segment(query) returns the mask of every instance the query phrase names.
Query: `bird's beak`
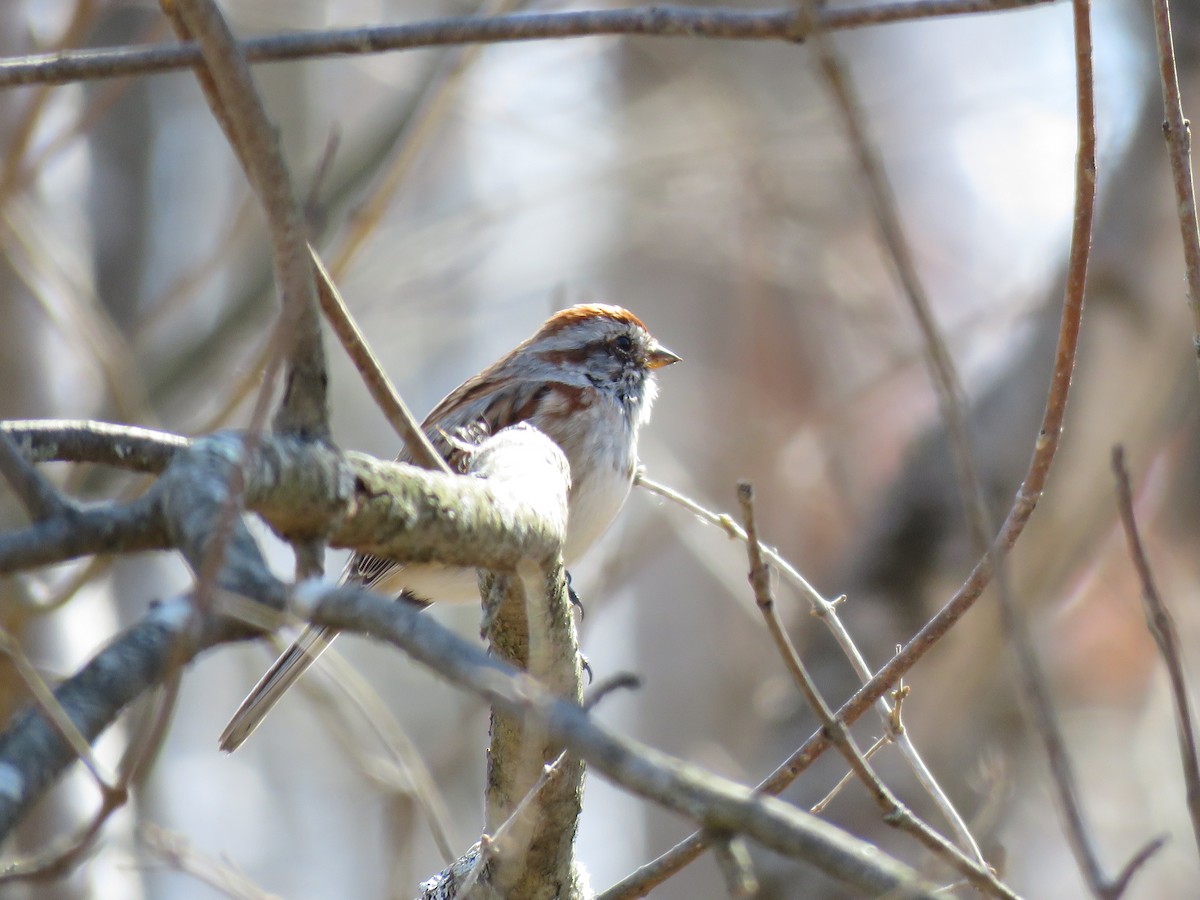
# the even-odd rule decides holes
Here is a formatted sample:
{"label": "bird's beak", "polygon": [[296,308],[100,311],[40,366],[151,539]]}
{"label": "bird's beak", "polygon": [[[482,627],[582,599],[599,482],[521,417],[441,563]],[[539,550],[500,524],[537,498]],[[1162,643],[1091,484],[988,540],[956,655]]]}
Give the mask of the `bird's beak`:
{"label": "bird's beak", "polygon": [[654,343],[648,356],[647,363],[648,369],[655,370],[675,363],[681,361],[681,357],[659,344]]}

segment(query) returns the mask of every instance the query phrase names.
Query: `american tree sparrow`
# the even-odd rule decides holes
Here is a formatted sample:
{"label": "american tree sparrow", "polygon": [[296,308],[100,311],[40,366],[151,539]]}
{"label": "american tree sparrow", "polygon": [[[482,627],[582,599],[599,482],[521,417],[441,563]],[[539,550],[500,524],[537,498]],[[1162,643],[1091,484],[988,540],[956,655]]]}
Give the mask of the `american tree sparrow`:
{"label": "american tree sparrow", "polygon": [[[452,391],[432,411],[421,426],[435,447],[455,469],[467,450],[460,437],[496,432],[520,422],[529,422],[555,441],[565,454],[571,469],[568,525],[563,557],[567,566],[580,557],[610,525],[629,495],[637,463],[638,431],[648,420],[657,389],[654,372],[680,359],[658,343],[634,314],[614,305],[586,304],[559,311],[510,353]],[[391,592],[417,603],[479,601],[476,570],[430,564],[405,565],[370,555],[355,554],[342,576],[379,592]],[[337,632],[309,625],[298,640],[271,667],[234,715],[220,738],[221,750],[232,751],[240,745],[335,636]],[[408,461],[408,453],[402,451],[398,461]]]}

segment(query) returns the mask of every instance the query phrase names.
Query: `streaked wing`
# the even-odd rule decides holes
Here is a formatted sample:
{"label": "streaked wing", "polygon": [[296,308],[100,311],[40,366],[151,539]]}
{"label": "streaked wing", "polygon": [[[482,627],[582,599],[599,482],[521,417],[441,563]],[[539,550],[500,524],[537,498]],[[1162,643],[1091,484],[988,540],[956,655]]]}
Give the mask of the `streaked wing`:
{"label": "streaked wing", "polygon": [[[456,472],[465,472],[469,459],[468,449],[500,430],[532,417],[549,388],[545,383],[532,382],[515,384],[510,380],[491,381],[496,366],[470,379],[440,402],[421,425],[434,448]],[[367,553],[356,553],[349,561],[341,576],[343,581],[352,579],[369,589],[391,574],[399,564],[392,560]],[[403,451],[397,458],[398,462],[410,462],[410,455]],[[438,598],[413,598],[428,602]]]}

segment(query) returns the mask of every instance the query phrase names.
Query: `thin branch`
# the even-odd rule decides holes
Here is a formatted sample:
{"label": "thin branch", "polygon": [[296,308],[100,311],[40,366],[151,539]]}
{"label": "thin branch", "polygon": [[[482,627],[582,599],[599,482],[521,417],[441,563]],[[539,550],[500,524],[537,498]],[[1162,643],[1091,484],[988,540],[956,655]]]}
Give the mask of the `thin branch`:
{"label": "thin branch", "polygon": [[731,900],[752,900],[759,896],[759,883],[754,871],[753,860],[745,841],[739,836],[724,835],[714,838],[714,854],[727,888],[727,893]]}
{"label": "thin branch", "polygon": [[357,369],[372,397],[391,425],[404,442],[413,463],[427,469],[450,473],[449,465],[434,448],[398,392],[387,373],[370,348],[317,253],[310,247],[311,259],[316,272],[317,294],[321,308],[346,352]]}
{"label": "thin branch", "polygon": [[1160,80],[1165,114],[1163,128],[1176,197],[1188,289],[1188,302],[1193,316],[1193,349],[1200,363],[1200,236],[1190,154],[1191,146],[1190,122],[1185,118],[1180,90],[1171,25],[1169,0],[1152,0]]}
{"label": "thin branch", "polygon": [[[826,600],[790,562],[771,547],[759,544],[759,552],[773,563],[810,603],[813,615],[820,619],[833,635],[862,682],[869,682],[873,674],[851,636],[837,614],[840,599]],[[889,741],[896,743],[910,767],[946,817],[955,827],[963,846],[971,848],[981,867],[986,865],[974,839],[933,778],[907,732],[894,726],[899,707],[890,705],[882,695],[875,703]],[[637,484],[651,492],[680,505],[701,519],[721,529],[730,537],[749,544],[750,536],[728,514],[712,512],[681,493],[651,480],[643,473],[638,473]],[[644,883],[637,872],[612,888],[613,896],[636,896],[652,887],[658,876],[645,871],[647,879]],[[664,869],[661,874],[664,879],[671,873]]]}
{"label": "thin branch", "polygon": [[542,724],[550,738],[587,763],[591,772],[598,772],[624,788],[697,821],[702,827],[722,833],[741,833],[790,858],[804,860],[871,897],[898,890],[903,896],[933,897],[932,889],[924,885],[911,869],[839,829],[781,801],[712,774],[610,732],[592,721],[583,708],[559,699],[526,674],[517,672],[405,604],[383,603],[357,586],[345,585],[317,590],[301,598],[315,623],[357,631],[391,642],[453,683],[478,694],[509,715],[534,719]]}
{"label": "thin branch", "polygon": [[0,473],[33,519],[39,521],[57,517],[67,518],[75,512],[75,505],[46,479],[37,470],[25,457],[7,430],[0,430]]}
{"label": "thin branch", "polygon": [[11,660],[32,696],[37,706],[71,747],[102,791],[109,788],[110,777],[104,772],[92,752],[89,743],[79,731],[17,641],[4,630],[0,630],[0,652]]}
{"label": "thin branch", "polygon": [[506,852],[503,845],[510,840],[510,832],[518,829],[518,824],[551,778],[555,776],[567,756],[566,751],[561,751],[551,763],[543,765],[538,778],[503,821],[493,832],[482,836],[466,877],[458,886],[458,896],[468,897],[471,889],[483,874],[488,864],[500,854]]}
{"label": "thin branch", "polygon": [[[639,8],[508,15],[488,19],[451,17],[404,25],[284,34],[250,39],[238,43],[250,64],[319,57],[370,54],[428,47],[478,43],[494,43],[603,35],[635,35],[733,40],[804,40],[804,20],[793,8],[753,11],[663,6]],[[166,72],[193,67],[203,60],[196,44],[80,51],[13,58],[0,63],[0,88],[42,83],[62,84],[77,81]],[[830,32],[905,21],[1022,9],[1054,0],[910,0],[906,2],[869,4],[854,8],[821,8],[819,25]]]}
{"label": "thin branch", "polygon": [[154,825],[146,825],[139,830],[139,837],[147,852],[170,868],[189,875],[228,897],[238,900],[280,900],[279,896],[264,891],[244,876],[227,865],[210,858],[193,848],[182,835]]}
{"label": "thin branch", "polygon": [[983,892],[991,896],[1015,899],[1016,895],[998,880],[985,864],[979,866],[905,807],[877,775],[846,726],[834,714],[813,681],[777,614],[769,574],[757,537],[754,513],[753,490],[748,482],[738,484],[738,498],[743,511],[744,527],[748,536],[747,553],[750,566],[749,578],[756,600],[778,652],[795,681],[835,746],[882,811],[885,823],[911,835],[939,858],[950,865]]}
{"label": "thin branch", "polygon": [[[228,570],[226,554],[232,552],[244,566],[256,571],[261,560],[240,516],[245,502],[246,465],[261,441],[278,371],[286,364],[286,384],[274,419],[278,430],[308,439],[325,440],[328,436],[327,376],[310,267],[307,259],[306,226],[280,149],[278,133],[269,123],[245,59],[214,0],[160,0],[164,12],[180,38],[197,38],[202,57],[195,67],[194,75],[265,213],[271,240],[274,272],[281,308],[267,345],[268,356],[238,465],[224,469],[224,483],[204,482],[202,501],[190,513],[180,509],[168,522],[196,577],[194,617],[201,619],[212,609],[219,577]],[[171,485],[170,475],[190,471],[186,464],[173,466],[162,481]],[[314,541],[321,536],[313,532],[299,537]],[[198,529],[189,533],[183,526],[185,522]]]}
{"label": "thin branch", "polygon": [[[366,633],[391,642],[453,682],[479,694],[509,716],[536,722],[554,742],[620,784],[722,833],[742,833],[785,855],[808,862],[860,892],[876,896],[897,890],[909,896],[933,898],[934,893],[913,870],[835,827],[779,801],[613,735],[596,725],[581,706],[564,700],[412,608],[353,586],[326,587],[309,583],[296,592],[296,599],[316,624]],[[195,603],[185,596],[157,605],[143,620],[116,638],[77,674],[62,684],[55,694],[82,734],[91,742],[142,692],[172,675],[180,658],[191,660],[200,650],[253,633],[230,620],[209,614],[194,616]],[[227,436],[202,440],[164,474],[163,506],[168,509],[172,534],[190,559],[204,553],[212,522],[224,500],[227,471],[241,455]],[[71,747],[35,709],[17,717],[0,740],[0,835],[7,834],[20,816],[75,757]],[[537,536],[545,531],[561,535],[563,525],[535,525],[551,496],[539,490],[505,490],[496,485],[491,510],[487,501],[444,505],[455,510],[481,509],[480,517],[494,521],[506,541],[527,540],[521,559],[546,559],[555,542],[538,550]],[[279,609],[287,587],[269,573],[254,542],[244,543],[240,532],[233,536],[219,579],[222,587]],[[484,444],[484,448],[510,446],[523,462],[538,455],[511,443],[538,434],[531,429],[509,429]],[[437,479],[456,490],[477,490],[475,479],[441,476],[405,466],[414,479]],[[310,516],[314,507],[302,496],[290,501]],[[306,454],[322,449],[310,443],[293,442]],[[261,471],[251,466],[247,482],[253,487]],[[455,515],[459,538],[464,534],[463,515]],[[264,442],[264,448],[287,442],[281,438]],[[552,506],[565,508],[565,497]]]}
{"label": "thin branch", "polygon": [[127,793],[103,786],[100,807],[85,826],[74,835],[53,843],[43,851],[32,857],[18,860],[5,866],[0,873],[0,886],[29,882],[45,882],[61,878],[85,862],[91,857],[95,842],[108,818],[127,801]]}
{"label": "thin branch", "polygon": [[[811,36],[816,59],[835,102],[867,191],[879,232],[922,337],[923,352],[942,418],[950,436],[949,442],[959,490],[974,552],[987,555],[993,525],[970,437],[965,399],[959,375],[935,316],[902,223],[897,202],[878,147],[871,138],[852,74],[841,58],[829,34],[817,26]],[[969,850],[983,867],[987,864],[966,823],[907,737],[901,733],[897,741],[918,779],[950,826],[961,847]],[[802,0],[808,16],[815,17],[816,0]],[[1004,570],[999,568],[1002,590]]]}
{"label": "thin branch", "polygon": [[1118,509],[1132,559],[1142,587],[1142,602],[1147,626],[1162,656],[1168,675],[1174,707],[1179,750],[1186,788],[1186,800],[1196,842],[1200,850],[1200,773],[1190,691],[1184,667],[1182,647],[1172,614],[1158,591],[1136,522],[1131,484],[1123,447],[1117,444],[1112,450],[1112,466],[1116,482]]}
{"label": "thin branch", "polygon": [[[9,122],[6,126],[8,136],[4,162],[0,169],[0,204],[6,203],[14,189],[22,185],[23,175],[28,171],[24,164],[28,155],[50,99],[49,91],[44,88],[35,92],[24,105],[15,122]],[[93,27],[97,9],[91,3],[77,3],[70,20],[62,34],[55,42],[60,52],[68,50],[86,40],[88,33]]]}
{"label": "thin branch", "polygon": [[[1042,420],[1023,482],[987,554],[978,560],[965,582],[938,612],[903,647],[837,710],[836,717],[850,726],[924,656],[974,604],[993,577],[994,563],[1002,559],[1017,542],[1037,505],[1059,446],[1079,338],[1095,190],[1094,133],[1089,123],[1087,135],[1082,132],[1076,168],[1076,199],[1066,286],[1053,367]],[[708,846],[704,834],[695,833],[598,896],[602,900],[629,900],[646,895],[650,888],[697,859]],[[814,734],[757,787],[765,793],[778,794],[832,745],[829,737],[819,730]],[[1093,121],[1081,107],[1080,117]]]}
{"label": "thin branch", "polygon": [[[221,641],[234,639],[237,633],[228,627],[208,627],[195,634],[185,630],[191,619],[191,605],[186,598],[158,603],[142,620],[124,631],[78,672],[55,690],[56,699],[87,742],[93,742],[112,722],[116,716],[147,689],[166,680],[176,647],[182,637],[192,653]],[[5,790],[0,795],[0,834],[8,834],[21,815],[78,756],[36,706],[13,718],[0,740],[0,770],[3,774]]]}
{"label": "thin branch", "polygon": [[[1071,760],[1027,623],[1004,578],[1003,561],[996,562],[1000,569],[1000,618],[1016,656],[1014,671],[1027,715],[1043,743],[1069,843],[1077,863],[1093,895],[1114,900],[1122,894],[1139,864],[1149,859],[1154,849],[1142,848],[1114,881],[1105,876],[1096,844],[1088,828]],[[1067,278],[1086,284],[1095,202],[1096,148],[1094,82],[1090,11],[1090,0],[1072,0],[1075,47],[1078,142],[1074,223]]]}
{"label": "thin branch", "polygon": [[[318,711],[327,717],[327,730],[356,762],[366,776],[394,793],[412,798],[429,824],[431,836],[444,862],[451,863],[455,858],[450,833],[451,816],[447,805],[419,749],[372,685],[334,649],[324,651],[317,674],[326,676],[328,683],[341,694],[341,699],[334,696],[319,677],[299,681],[300,688],[316,701]],[[349,708],[353,708],[357,715],[384,748],[390,760],[380,759],[365,746]]]}
{"label": "thin branch", "polygon": [[[826,794],[823,798],[809,808],[810,812],[818,815],[822,814],[831,801],[855,778],[854,770],[849,770],[842,777]],[[890,742],[890,736],[885,734],[874,741],[862,754],[864,758],[869,761],[885,746]]]}
{"label": "thin branch", "polygon": [[288,364],[284,394],[274,422],[277,430],[323,440],[329,436],[327,376],[303,215],[280,147],[278,134],[268,119],[252,78],[248,62],[219,10],[211,0],[174,0],[175,20],[190,37],[199,39],[204,62],[196,68],[205,94],[238,157],[268,219],[276,278],[280,294],[282,312],[276,327]]}
{"label": "thin branch", "polygon": [[[377,185],[369,191],[362,205],[354,211],[345,229],[341,244],[330,266],[335,277],[341,278],[393,203],[396,194],[406,182],[422,152],[437,131],[437,127],[452,109],[457,90],[484,47],[477,45],[445,53],[438,59],[403,119],[395,144],[394,156]],[[522,0],[484,0],[476,12],[479,17],[493,18],[513,11]]]}

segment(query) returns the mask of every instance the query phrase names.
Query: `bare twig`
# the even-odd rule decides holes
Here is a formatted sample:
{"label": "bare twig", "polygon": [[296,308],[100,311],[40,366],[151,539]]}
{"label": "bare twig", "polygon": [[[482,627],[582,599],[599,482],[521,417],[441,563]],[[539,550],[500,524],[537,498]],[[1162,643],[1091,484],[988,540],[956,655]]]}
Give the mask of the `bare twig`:
{"label": "bare twig", "polygon": [[321,440],[329,436],[327,388],[328,384],[304,219],[279,143],[256,90],[247,60],[213,0],[172,0],[178,14],[172,18],[188,36],[199,39],[204,65],[196,70],[211,107],[225,131],[267,216],[272,243],[275,272],[280,293],[282,312],[275,331],[289,363],[283,397],[275,418],[275,429]]}
{"label": "bare twig", "polygon": [[[1156,847],[1148,846],[1139,851],[1114,881],[1105,876],[1096,846],[1087,826],[1071,761],[1028,626],[1000,568],[1000,617],[1016,656],[1015,674],[1025,710],[1043,743],[1072,852],[1094,896],[1114,899],[1121,895],[1138,867],[1150,857]],[[1078,282],[1081,294],[1086,281],[1095,203],[1096,151],[1094,82],[1090,11],[1090,0],[1072,0],[1075,45],[1078,147],[1076,165],[1076,198],[1068,274],[1069,283]]]}
{"label": "bare twig", "polygon": [[714,854],[726,885],[728,896],[733,900],[752,900],[759,895],[759,883],[754,871],[753,861],[744,839],[735,835],[714,836]]}
{"label": "bare twig", "polygon": [[[1089,111],[1080,110],[1081,119],[1087,117],[1089,132],[1082,134],[1076,169],[1076,200],[1066,287],[1052,373],[1042,420],[1022,484],[987,554],[978,561],[962,586],[898,653],[837,710],[837,717],[849,726],[893,686],[970,609],[993,578],[994,564],[1016,544],[1038,503],[1059,446],[1079,338],[1095,190],[1094,139]],[[601,900],[626,900],[643,896],[655,885],[698,858],[708,846],[703,835],[697,832],[600,895]],[[757,788],[771,794],[780,792],[832,745],[828,736],[818,730]]]}
{"label": "bare twig", "polygon": [[[854,770],[849,770],[842,777],[827,793],[823,798],[809,808],[809,812],[820,815],[832,800],[855,778]],[[867,760],[871,759],[885,746],[890,742],[890,736],[885,734],[874,741],[862,755]]]}
{"label": "bare twig", "polygon": [[1123,447],[1117,444],[1112,450],[1112,466],[1116,482],[1118,509],[1131,557],[1142,587],[1142,603],[1148,629],[1156,642],[1167,670],[1174,706],[1180,757],[1186,786],[1186,799],[1196,842],[1200,849],[1200,766],[1197,759],[1197,747],[1190,692],[1184,669],[1182,647],[1172,614],[1158,591],[1136,522],[1132,490]]}
{"label": "bare twig", "polygon": [[236,900],[279,900],[278,896],[265,891],[228,865],[208,857],[193,848],[182,835],[154,825],[144,825],[139,832],[141,841],[148,853],[164,865],[189,875],[223,894]]}
{"label": "bare twig", "polygon": [[[437,132],[437,126],[452,108],[452,102],[465,75],[478,59],[482,46],[460,48],[441,57],[406,116],[396,143],[396,152],[378,186],[370,192],[363,205],[353,213],[338,251],[330,267],[335,277],[340,277],[348,268],[393,201],[395,195],[406,181],[422,151]],[[513,10],[522,0],[484,0],[478,11],[479,16],[493,18]]]}
{"label": "bare twig", "polygon": [[749,579],[758,605],[780,656],[835,746],[882,811],[884,822],[911,835],[939,858],[953,867],[984,893],[995,897],[1015,898],[1016,894],[999,882],[986,865],[978,865],[906,808],[878,776],[844,723],[836,717],[815,685],[776,612],[768,568],[763,558],[756,532],[752,487],[743,481],[738,486],[738,499],[742,508],[745,530],[748,536],[747,551],[750,567]]}
{"label": "bare twig", "polygon": [[[918,271],[879,149],[871,138],[851,72],[843,62],[829,34],[818,26],[810,34],[817,61],[839,112],[870,200],[879,232],[922,337],[924,357],[947,431],[955,472],[974,551],[982,556],[989,553],[989,537],[994,530],[971,442],[965,398],[957,370],[932,309],[932,304]],[[917,778],[952,828],[960,845],[972,853],[982,867],[987,863],[964,820],[907,737],[900,734],[897,743],[909,761]],[[802,0],[807,15],[816,19],[816,0]]]}
{"label": "bare twig", "polygon": [[300,687],[309,692],[317,692],[321,701],[319,710],[340,717],[329,730],[351,753],[368,776],[386,783],[389,790],[398,790],[395,777],[385,778],[380,774],[381,763],[357,741],[360,732],[350,726],[347,706],[352,707],[391,757],[391,764],[404,775],[404,794],[411,796],[427,820],[432,838],[445,863],[450,863],[456,858],[452,846],[449,810],[419,750],[383,700],[363,676],[331,647],[323,653],[320,671],[345,700],[341,702],[329,693],[319,678],[301,680]]}
{"label": "bare twig", "polygon": [[1190,154],[1191,144],[1190,124],[1184,114],[1177,69],[1168,0],[1152,0],[1160,79],[1165,114],[1163,128],[1175,192],[1185,263],[1189,305],[1193,319],[1193,348],[1200,364],[1200,236]]}
{"label": "bare twig", "polygon": [[414,464],[434,471],[451,472],[448,464],[434,448],[367,343],[360,329],[350,313],[316,251],[310,247],[312,262],[316,272],[317,294],[323,312],[361,376],[372,397],[393,428],[402,439]]}
{"label": "bare twig", "polygon": [[[18,120],[7,125],[8,138],[3,165],[0,169],[0,203],[5,202],[13,190],[22,180],[23,164],[32,143],[34,135],[46,109],[50,96],[48,88],[41,88],[25,103]],[[88,31],[92,28],[97,9],[91,3],[76,3],[70,20],[57,43],[59,51],[68,50],[86,39]]]}
{"label": "bare twig", "polygon": [[[369,54],[426,47],[607,35],[636,35],[737,40],[804,40],[804,21],[793,8],[758,11],[658,6],[650,7],[497,16],[491,19],[445,18],[406,25],[297,33],[245,40],[239,44],[249,62],[257,63],[317,57]],[[71,52],[18,58],[0,62],[0,88],[41,83],[60,83],[163,72],[192,67],[203,61],[199,48],[193,44]],[[821,8],[819,24],[830,32],[918,19],[975,14],[1030,7],[1052,0],[912,0],[842,8]]]}
{"label": "bare twig", "polygon": [[466,897],[469,891],[483,873],[487,864],[499,854],[504,852],[504,843],[509,839],[509,832],[517,829],[517,823],[530,807],[536,797],[555,774],[566,757],[566,751],[561,751],[552,762],[544,765],[537,779],[504,820],[493,832],[482,837],[479,846],[479,851],[465,880],[460,884],[458,889],[460,896]]}
{"label": "bare twig", "polygon": [[43,852],[31,858],[17,860],[5,866],[0,875],[0,885],[47,881],[51,881],[65,875],[88,859],[95,841],[111,814],[124,805],[127,799],[127,793],[103,786],[100,807],[90,821],[74,835],[52,844]]}
{"label": "bare twig", "polygon": [[106,775],[92,753],[90,745],[81,733],[26,655],[17,641],[5,631],[0,630],[0,652],[11,660],[41,711],[70,745],[73,751],[81,760],[101,790],[109,788],[110,777]]}

